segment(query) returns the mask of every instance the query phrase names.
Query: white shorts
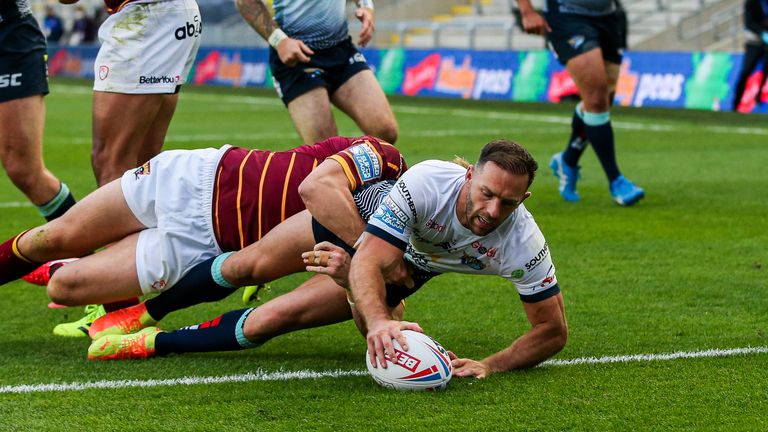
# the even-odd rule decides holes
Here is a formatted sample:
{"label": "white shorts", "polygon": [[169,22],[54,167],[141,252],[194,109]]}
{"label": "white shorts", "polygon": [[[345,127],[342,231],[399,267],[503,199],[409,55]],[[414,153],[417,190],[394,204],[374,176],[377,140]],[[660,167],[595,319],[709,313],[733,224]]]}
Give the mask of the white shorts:
{"label": "white shorts", "polygon": [[101,45],[94,64],[94,90],[99,91],[130,94],[150,94],[175,93],[178,86],[184,83],[192,67],[199,48],[202,28],[202,23],[197,3],[193,0],[163,0],[158,2],[144,3],[140,1],[126,4],[119,12],[108,17],[99,30],[99,38]]}
{"label": "white shorts", "polygon": [[215,171],[221,156],[229,146],[225,146],[220,149],[180,150],[163,152],[141,167],[125,172],[121,179],[121,187],[128,206],[136,217],[147,229],[140,232],[136,250],[136,267],[141,288],[144,293],[163,291],[173,286],[196,264],[222,253],[215,237],[212,220],[212,199]]}

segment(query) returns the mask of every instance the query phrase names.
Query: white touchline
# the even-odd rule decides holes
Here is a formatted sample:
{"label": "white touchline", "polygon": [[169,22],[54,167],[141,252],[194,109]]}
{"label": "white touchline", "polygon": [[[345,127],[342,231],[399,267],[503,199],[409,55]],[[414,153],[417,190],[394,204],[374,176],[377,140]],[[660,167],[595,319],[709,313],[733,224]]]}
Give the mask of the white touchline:
{"label": "white touchline", "polygon": [[[281,370],[273,372],[258,370],[251,373],[223,376],[195,376],[167,379],[129,380],[106,380],[80,383],[76,382],[66,383],[14,385],[0,386],[0,394],[15,394],[45,392],[78,391],[92,389],[110,389],[134,387],[148,387],[232,383],[241,383],[259,381],[273,381],[366,376],[368,372],[361,370],[346,370],[314,371],[308,370],[286,371]],[[587,364],[597,364],[660,361],[682,359],[722,357],[755,354],[768,354],[768,347],[747,347],[730,349],[714,349],[690,352],[678,352],[662,354],[642,354],[618,356],[596,357],[588,357],[565,360],[549,360],[540,365],[545,367],[568,366]]]}
{"label": "white touchline", "polygon": [[26,201],[21,201],[23,202],[0,202],[0,208],[10,208],[27,207],[31,207],[32,205],[31,203]]}

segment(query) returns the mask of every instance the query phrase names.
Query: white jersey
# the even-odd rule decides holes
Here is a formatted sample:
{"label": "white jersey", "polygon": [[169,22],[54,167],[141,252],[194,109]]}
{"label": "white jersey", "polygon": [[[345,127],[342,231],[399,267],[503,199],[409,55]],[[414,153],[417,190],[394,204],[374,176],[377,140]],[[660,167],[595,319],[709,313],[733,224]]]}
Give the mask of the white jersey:
{"label": "white jersey", "polygon": [[454,163],[433,160],[419,163],[409,169],[398,181],[370,220],[367,231],[404,250],[406,259],[421,270],[438,273],[452,272],[501,276],[514,284],[522,300],[528,302],[537,302],[560,292],[547,243],[532,216],[522,204],[498,227],[486,236],[477,236],[459,222],[456,211],[457,199],[465,178],[466,169]]}
{"label": "white jersey", "polygon": [[332,47],[346,40],[349,36],[346,14],[346,0],[274,0],[272,4],[275,12],[275,21],[286,34],[292,38],[300,40],[313,49],[323,49]]}

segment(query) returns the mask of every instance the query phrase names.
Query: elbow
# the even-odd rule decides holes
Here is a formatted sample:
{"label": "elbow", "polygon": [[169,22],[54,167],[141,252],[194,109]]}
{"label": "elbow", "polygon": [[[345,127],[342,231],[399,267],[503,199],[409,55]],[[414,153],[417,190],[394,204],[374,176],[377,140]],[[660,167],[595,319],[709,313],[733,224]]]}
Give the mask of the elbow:
{"label": "elbow", "polygon": [[317,191],[317,186],[316,182],[308,182],[306,178],[298,187],[298,192],[301,198],[305,205],[312,201],[312,198],[316,195]]}

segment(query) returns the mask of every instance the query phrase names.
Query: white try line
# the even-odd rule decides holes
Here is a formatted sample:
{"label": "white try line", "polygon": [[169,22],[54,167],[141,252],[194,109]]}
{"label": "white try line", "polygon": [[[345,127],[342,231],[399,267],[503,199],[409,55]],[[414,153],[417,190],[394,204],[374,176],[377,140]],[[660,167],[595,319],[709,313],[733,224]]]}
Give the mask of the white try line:
{"label": "white try line", "polygon": [[[330,378],[366,376],[368,372],[361,370],[348,370],[314,371],[308,370],[267,372],[258,369],[256,372],[236,375],[200,377],[187,377],[168,379],[128,380],[106,380],[80,383],[76,382],[53,384],[10,385],[0,387],[0,394],[14,394],[48,392],[75,391],[94,389],[114,389],[118,388],[172,386],[230,383],[243,383],[261,381],[283,381],[288,380]],[[686,359],[740,356],[755,354],[768,354],[768,347],[748,347],[729,349],[714,349],[690,352],[678,352],[662,354],[645,354],[599,357],[588,357],[565,360],[554,359],[544,362],[541,366],[547,367],[570,366],[588,364],[601,364],[660,361]]]}
{"label": "white try line", "polygon": [[21,201],[23,202],[0,202],[0,208],[12,208],[27,207],[31,207],[32,205],[31,203],[26,201]]}

